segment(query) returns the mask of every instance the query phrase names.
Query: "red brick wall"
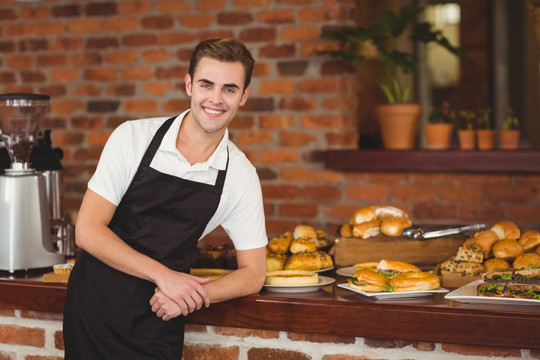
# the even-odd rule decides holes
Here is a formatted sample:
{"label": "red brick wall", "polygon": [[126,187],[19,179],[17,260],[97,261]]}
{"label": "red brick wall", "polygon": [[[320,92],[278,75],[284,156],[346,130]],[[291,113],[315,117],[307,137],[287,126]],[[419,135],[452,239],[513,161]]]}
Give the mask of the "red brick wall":
{"label": "red brick wall", "polygon": [[[360,360],[402,358],[425,360],[436,358],[487,359],[540,359],[540,351],[524,349],[485,347],[383,339],[300,333],[211,326],[187,325],[186,330],[183,360],[234,360],[238,359],[259,360],[268,359],[291,360],[308,360],[312,359],[331,360]],[[64,358],[64,346],[62,334],[62,315],[58,314],[16,310],[8,310],[0,308],[0,360],[60,360]]]}
{"label": "red brick wall", "polygon": [[301,222],[309,223],[333,233],[338,225],[346,221],[357,207],[372,204],[393,204],[409,211],[414,222],[456,223],[481,221],[492,222],[509,218],[525,227],[540,226],[540,176],[436,175],[367,173],[345,174],[324,169],[320,153],[328,148],[355,147],[358,136],[358,121],[372,121],[370,110],[376,96],[365,91],[368,87],[364,80],[359,81],[351,69],[338,66],[334,61],[312,55],[322,45],[318,35],[326,28],[368,18],[366,3],[340,0],[219,0],[187,1],[165,0],[110,1],[48,0],[28,3],[3,0],[0,9],[0,92],[25,91],[51,94],[51,108],[44,127],[53,129],[53,143],[65,151],[65,207],[67,211],[76,211],[104,144],[113,129],[127,119],[178,114],[190,105],[184,90],[183,77],[187,69],[189,55],[195,44],[205,38],[234,36],[244,41],[257,59],[252,96],[232,125],[231,132],[233,139],[259,170],[264,194],[268,233],[275,234],[289,229]]}

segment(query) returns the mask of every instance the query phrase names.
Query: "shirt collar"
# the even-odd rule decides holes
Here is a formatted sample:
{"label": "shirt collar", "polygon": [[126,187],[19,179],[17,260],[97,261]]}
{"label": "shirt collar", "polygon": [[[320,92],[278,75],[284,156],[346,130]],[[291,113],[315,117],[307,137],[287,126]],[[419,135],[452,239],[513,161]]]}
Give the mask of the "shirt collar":
{"label": "shirt collar", "polygon": [[[173,152],[178,156],[185,160],[183,156],[176,147],[176,140],[181,124],[183,120],[190,110],[189,109],[177,116],[164,136],[159,151]],[[223,137],[214,152],[204,164],[210,167],[220,170],[224,170],[226,167],[228,154],[227,149],[229,138],[229,131],[226,129]]]}

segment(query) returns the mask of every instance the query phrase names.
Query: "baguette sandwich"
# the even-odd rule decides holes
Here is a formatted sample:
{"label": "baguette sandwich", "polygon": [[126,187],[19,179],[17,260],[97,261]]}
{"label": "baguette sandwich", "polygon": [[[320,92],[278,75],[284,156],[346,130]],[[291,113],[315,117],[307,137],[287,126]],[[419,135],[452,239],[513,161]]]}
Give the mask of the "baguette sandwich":
{"label": "baguette sandwich", "polygon": [[476,290],[477,296],[498,297],[540,300],[540,284],[512,283],[492,283],[487,282],[477,285]]}
{"label": "baguette sandwich", "polygon": [[482,279],[487,283],[512,283],[531,284],[535,284],[540,285],[540,268],[531,268],[527,269],[523,269],[519,270],[511,269],[498,269],[487,272],[482,275]]}

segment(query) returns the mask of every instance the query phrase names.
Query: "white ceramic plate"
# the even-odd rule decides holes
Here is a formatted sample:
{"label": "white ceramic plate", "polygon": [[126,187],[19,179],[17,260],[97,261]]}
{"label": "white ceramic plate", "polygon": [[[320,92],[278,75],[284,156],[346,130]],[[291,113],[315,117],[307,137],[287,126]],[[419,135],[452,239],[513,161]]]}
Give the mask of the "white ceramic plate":
{"label": "white ceramic plate", "polygon": [[323,276],[319,276],[319,284],[303,285],[264,285],[264,288],[268,291],[272,292],[287,293],[299,293],[317,291],[321,287],[332,284],[336,281],[334,278]]}
{"label": "white ceramic plate", "polygon": [[447,299],[454,300],[460,302],[467,303],[498,304],[505,304],[525,306],[540,306],[540,300],[527,299],[511,298],[507,298],[479,296],[476,295],[476,286],[484,281],[482,280],[476,280],[457,289],[444,296]]}
{"label": "white ceramic plate", "polygon": [[333,269],[335,267],[333,266],[331,267],[325,268],[318,270],[317,270],[313,272],[320,273],[325,272]]}
{"label": "white ceramic plate", "polygon": [[337,270],[336,269],[336,274],[347,277],[353,277],[355,271],[356,271],[353,266],[348,266],[350,267],[344,267]]}
{"label": "white ceramic plate", "polygon": [[342,283],[337,285],[338,287],[369,297],[380,299],[393,299],[400,298],[419,297],[428,296],[437,293],[446,293],[450,290],[444,288],[440,288],[432,290],[420,291],[398,292],[365,292],[349,287],[347,283]]}

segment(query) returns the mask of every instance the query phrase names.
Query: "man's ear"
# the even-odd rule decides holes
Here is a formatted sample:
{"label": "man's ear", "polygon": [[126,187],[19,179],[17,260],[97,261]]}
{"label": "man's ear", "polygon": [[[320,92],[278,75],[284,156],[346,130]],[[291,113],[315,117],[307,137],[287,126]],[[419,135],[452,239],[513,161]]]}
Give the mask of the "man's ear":
{"label": "man's ear", "polygon": [[191,96],[192,94],[191,90],[192,88],[192,84],[191,77],[188,72],[187,74],[186,72],[185,79],[184,77],[185,81],[186,92],[188,96]]}
{"label": "man's ear", "polygon": [[242,98],[239,104],[241,106],[243,106],[246,102],[250,94],[251,90],[251,85],[248,85],[244,91],[242,95]]}

